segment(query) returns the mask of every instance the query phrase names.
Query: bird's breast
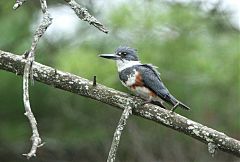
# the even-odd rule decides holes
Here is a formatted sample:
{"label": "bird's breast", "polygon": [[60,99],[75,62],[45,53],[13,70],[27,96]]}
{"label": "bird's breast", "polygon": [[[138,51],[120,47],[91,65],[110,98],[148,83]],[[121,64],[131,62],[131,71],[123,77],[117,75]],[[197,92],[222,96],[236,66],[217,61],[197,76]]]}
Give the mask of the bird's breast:
{"label": "bird's breast", "polygon": [[129,71],[126,71],[120,74],[120,78],[124,86],[128,87],[143,86],[143,82],[141,74],[136,69],[132,69],[129,73]]}
{"label": "bird's breast", "polygon": [[148,88],[144,86],[144,83],[140,72],[138,72],[135,68],[128,76],[127,74],[127,79],[124,81],[122,81],[122,84],[127,87],[136,94],[142,98],[147,99],[152,98],[150,97],[155,97],[156,95],[155,93]]}
{"label": "bird's breast", "polygon": [[133,73],[128,74],[127,77],[126,82],[125,80],[124,84],[129,87],[136,86],[143,86],[144,83],[143,83],[141,74],[135,69],[131,72]]}

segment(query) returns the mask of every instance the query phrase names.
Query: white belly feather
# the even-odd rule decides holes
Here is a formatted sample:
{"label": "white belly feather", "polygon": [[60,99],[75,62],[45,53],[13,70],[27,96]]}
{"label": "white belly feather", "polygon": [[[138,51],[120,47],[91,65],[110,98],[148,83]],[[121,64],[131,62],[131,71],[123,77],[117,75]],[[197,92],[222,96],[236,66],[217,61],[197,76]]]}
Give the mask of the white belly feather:
{"label": "white belly feather", "polygon": [[126,86],[130,87],[131,86],[135,84],[137,75],[138,73],[135,68],[133,71],[134,72],[127,76],[128,80],[126,82]]}
{"label": "white belly feather", "polygon": [[147,100],[151,99],[149,95],[150,92],[151,94],[151,92],[148,88],[144,87],[135,87],[137,88],[131,90],[134,92],[134,93],[142,98]]}
{"label": "white belly feather", "polygon": [[127,80],[126,85],[125,83],[121,81],[122,84],[130,90],[136,95],[140,97],[145,100],[149,101],[153,100],[151,101],[158,101],[162,103],[164,102],[161,98],[157,96],[153,97],[148,94],[152,92],[147,88],[145,87],[136,86],[135,89],[131,88],[131,85],[135,84],[133,83],[133,79],[128,79],[128,82]]}
{"label": "white belly feather", "polygon": [[146,100],[150,100],[153,98],[148,95],[152,92],[147,88],[142,86],[136,86],[135,88],[131,88],[131,86],[133,86],[136,82],[136,77],[138,74],[138,73],[134,68],[133,73],[132,73],[126,77],[128,77],[128,79],[125,83],[121,81],[123,85],[129,89],[133,92],[138,96]]}

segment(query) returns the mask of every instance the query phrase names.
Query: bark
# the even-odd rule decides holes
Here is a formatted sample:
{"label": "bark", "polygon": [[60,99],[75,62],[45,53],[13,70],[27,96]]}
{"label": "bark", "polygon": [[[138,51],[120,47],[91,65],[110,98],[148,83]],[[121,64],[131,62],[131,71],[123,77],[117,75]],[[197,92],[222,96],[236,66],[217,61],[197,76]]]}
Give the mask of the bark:
{"label": "bark", "polygon": [[[217,149],[227,152],[240,157],[240,141],[230,137],[223,133],[191,120],[178,114],[151,104],[145,104],[143,107],[142,105],[144,101],[137,97],[121,92],[117,91],[113,89],[97,83],[96,87],[93,84],[93,82],[75,75],[57,70],[51,67],[46,66],[33,61],[33,75],[34,79],[45,84],[67,91],[99,101],[123,110],[128,107],[132,107],[132,112],[133,114],[153,121],[185,134],[206,144],[210,153],[214,154]],[[26,61],[24,57],[16,55],[11,53],[5,52],[0,50],[0,69],[11,72],[15,73],[17,75],[23,75],[23,72]]]}

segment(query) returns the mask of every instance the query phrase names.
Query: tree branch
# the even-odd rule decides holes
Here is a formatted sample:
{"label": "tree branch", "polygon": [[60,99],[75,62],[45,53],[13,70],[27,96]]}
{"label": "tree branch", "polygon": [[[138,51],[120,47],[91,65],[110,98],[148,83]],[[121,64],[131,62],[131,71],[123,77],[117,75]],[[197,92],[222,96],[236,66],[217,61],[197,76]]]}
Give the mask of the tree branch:
{"label": "tree branch", "polygon": [[89,13],[87,9],[83,7],[74,0],[65,0],[68,4],[74,11],[75,13],[81,20],[86,21],[91,25],[95,26],[97,28],[101,31],[105,33],[107,33],[110,31],[104,27],[103,24],[102,24],[93,16]]}
{"label": "tree branch", "polygon": [[[34,61],[32,66],[33,70],[33,75],[34,79],[45,84],[67,91],[99,101],[123,110],[128,107],[132,107],[133,114],[151,120],[192,137],[204,143],[209,147],[208,150],[214,153],[218,149],[227,152],[236,156],[240,157],[240,141],[230,137],[221,132],[217,131],[213,129],[191,120],[176,113],[172,113],[155,105],[148,104],[141,106],[144,101],[137,97],[121,92],[115,90],[104,86],[100,84],[93,86],[93,82],[75,75],[57,70],[53,68],[40,64]],[[18,75],[22,75],[24,67],[26,60],[20,56],[11,53],[0,51],[0,68],[7,71],[12,72]]]}
{"label": "tree branch", "polygon": [[21,6],[24,5],[22,4],[26,2],[26,0],[16,0],[15,5],[14,3],[13,9],[15,10]]}
{"label": "tree branch", "polygon": [[132,114],[132,107],[128,106],[130,107],[126,107],[123,112],[120,119],[117,127],[115,131],[113,139],[109,153],[108,157],[107,162],[114,162],[116,157],[116,154],[120,140],[121,136],[122,133],[126,124],[130,114]]}

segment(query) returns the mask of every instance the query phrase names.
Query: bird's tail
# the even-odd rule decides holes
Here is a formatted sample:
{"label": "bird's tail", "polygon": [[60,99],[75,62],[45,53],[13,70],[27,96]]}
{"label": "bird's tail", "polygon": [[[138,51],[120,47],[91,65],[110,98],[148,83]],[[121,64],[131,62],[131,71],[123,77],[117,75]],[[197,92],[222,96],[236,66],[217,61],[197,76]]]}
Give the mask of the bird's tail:
{"label": "bird's tail", "polygon": [[186,110],[190,110],[190,108],[186,105],[179,101],[174,97],[171,95],[171,99],[170,99],[174,107],[178,107],[178,106]]}
{"label": "bird's tail", "polygon": [[186,109],[186,110],[190,110],[190,107],[189,107],[181,102],[179,100],[179,103],[180,107]]}

